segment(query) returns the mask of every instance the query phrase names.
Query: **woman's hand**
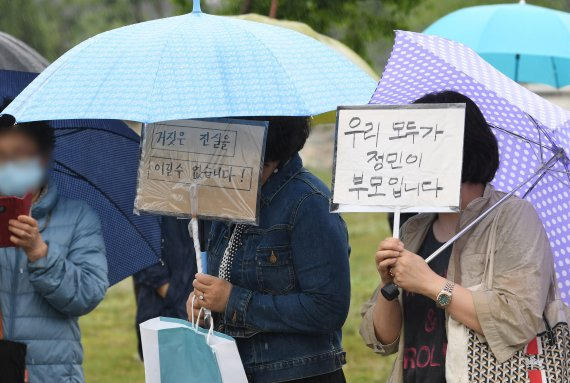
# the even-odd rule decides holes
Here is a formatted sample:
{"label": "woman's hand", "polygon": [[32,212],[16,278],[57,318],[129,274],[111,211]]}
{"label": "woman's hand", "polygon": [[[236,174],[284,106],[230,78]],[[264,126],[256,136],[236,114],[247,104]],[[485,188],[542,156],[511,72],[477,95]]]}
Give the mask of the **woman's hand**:
{"label": "woman's hand", "polygon": [[441,290],[447,281],[432,270],[422,257],[404,249],[400,254],[390,272],[394,275],[393,281],[401,288],[409,292],[421,294],[435,300],[437,295]]}
{"label": "woman's hand", "polygon": [[[186,306],[188,318],[188,321],[192,322],[196,321],[200,312],[200,307],[198,303],[199,301],[198,297],[194,298],[195,294],[194,291],[192,291],[187,301]],[[198,325],[201,327],[205,327],[204,312],[202,311]],[[192,303],[194,299],[194,306],[193,307]]]}
{"label": "woman's hand", "polygon": [[232,287],[231,283],[223,279],[206,274],[198,273],[195,278],[196,278],[193,283],[198,308],[202,307],[210,310],[213,312],[222,313],[225,311],[230,295]]}
{"label": "woman's hand", "polygon": [[403,243],[399,240],[395,238],[387,238],[379,244],[378,250],[375,255],[375,259],[376,267],[380,275],[383,284],[385,285],[393,282],[393,278],[390,274],[390,270],[396,263],[401,253],[404,249]]}
{"label": "woman's hand", "polygon": [[37,221],[33,218],[25,215],[20,215],[17,220],[13,219],[9,221],[9,229],[12,234],[10,239],[13,244],[23,249],[27,256],[28,260],[32,263],[46,256],[48,251],[48,246],[43,240],[40,233]]}

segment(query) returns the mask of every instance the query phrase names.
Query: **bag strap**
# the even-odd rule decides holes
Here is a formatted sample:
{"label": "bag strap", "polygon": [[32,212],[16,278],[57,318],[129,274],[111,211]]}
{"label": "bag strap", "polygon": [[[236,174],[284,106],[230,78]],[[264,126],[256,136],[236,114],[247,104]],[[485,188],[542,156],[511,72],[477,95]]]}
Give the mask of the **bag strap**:
{"label": "bag strap", "polygon": [[496,249],[496,240],[498,228],[498,224],[499,218],[504,208],[499,207],[491,225],[487,246],[486,255],[485,266],[482,281],[481,283],[488,289],[492,288],[492,285],[494,273],[494,261]]}
{"label": "bag strap", "polygon": [[[490,231],[487,247],[486,260],[484,274],[482,279],[482,283],[486,289],[491,289],[494,275],[494,261],[496,249],[498,222],[503,209],[499,209],[493,220]],[[549,343],[551,345],[555,345],[555,335],[546,317],[546,312],[543,312],[543,318]],[[558,286],[557,287],[555,271],[553,269],[553,274],[549,290],[553,291],[556,299],[559,295]]]}

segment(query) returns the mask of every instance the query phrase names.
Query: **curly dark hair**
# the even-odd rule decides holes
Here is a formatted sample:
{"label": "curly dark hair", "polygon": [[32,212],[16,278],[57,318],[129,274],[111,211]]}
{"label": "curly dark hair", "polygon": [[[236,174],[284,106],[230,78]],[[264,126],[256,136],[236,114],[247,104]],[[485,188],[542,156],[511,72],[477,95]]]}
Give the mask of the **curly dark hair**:
{"label": "curly dark hair", "polygon": [[[28,122],[15,124],[15,120],[13,116],[5,114],[0,115],[0,135],[7,132],[14,131],[18,131],[25,134],[36,143],[42,155],[48,157],[52,155],[55,145],[55,133],[53,128],[46,121]],[[12,100],[7,99],[2,103],[1,110],[4,110]]]}
{"label": "curly dark hair", "polygon": [[265,163],[276,161],[282,162],[289,159],[303,148],[310,133],[310,122],[308,117],[284,116],[261,116],[257,117],[239,117],[240,119],[260,121],[269,121],[265,152]]}
{"label": "curly dark hair", "polygon": [[462,183],[472,183],[485,184],[492,181],[499,167],[500,158],[497,140],[490,127],[476,103],[466,96],[460,93],[449,90],[439,92],[426,94],[413,103],[423,103],[427,104],[440,103],[465,103],[466,107],[464,140],[462,174]]}

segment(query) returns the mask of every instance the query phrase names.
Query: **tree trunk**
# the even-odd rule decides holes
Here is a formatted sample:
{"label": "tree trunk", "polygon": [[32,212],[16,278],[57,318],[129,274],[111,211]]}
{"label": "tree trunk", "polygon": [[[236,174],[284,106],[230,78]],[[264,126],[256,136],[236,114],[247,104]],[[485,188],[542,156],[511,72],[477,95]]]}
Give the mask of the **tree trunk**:
{"label": "tree trunk", "polygon": [[277,0],[272,0],[270,10],[269,17],[274,18],[276,18],[277,14],[278,6],[279,1]]}
{"label": "tree trunk", "polygon": [[244,14],[251,13],[253,5],[253,0],[244,0],[243,5],[242,3],[241,12],[239,13]]}
{"label": "tree trunk", "polygon": [[142,5],[140,0],[136,0],[131,2],[133,9],[133,14],[135,22],[138,23],[144,21],[143,13],[142,9]]}

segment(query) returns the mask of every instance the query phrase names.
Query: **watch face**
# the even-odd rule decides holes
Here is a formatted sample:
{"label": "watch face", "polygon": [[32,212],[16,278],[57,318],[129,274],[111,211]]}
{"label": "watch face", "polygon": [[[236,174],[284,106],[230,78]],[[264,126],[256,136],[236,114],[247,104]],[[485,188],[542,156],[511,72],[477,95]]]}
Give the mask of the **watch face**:
{"label": "watch face", "polygon": [[442,306],[446,306],[450,303],[451,299],[451,298],[449,295],[445,294],[440,294],[437,298],[438,303]]}

